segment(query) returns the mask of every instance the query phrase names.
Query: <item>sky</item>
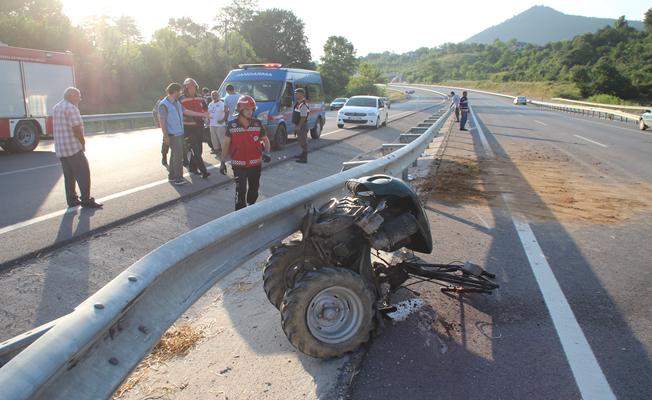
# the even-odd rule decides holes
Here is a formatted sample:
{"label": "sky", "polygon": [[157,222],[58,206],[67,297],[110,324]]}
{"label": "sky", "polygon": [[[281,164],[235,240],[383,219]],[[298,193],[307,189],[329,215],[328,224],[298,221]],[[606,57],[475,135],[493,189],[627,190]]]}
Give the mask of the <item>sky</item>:
{"label": "sky", "polygon": [[[551,0],[547,1],[509,0],[418,1],[414,0],[391,1],[385,0],[340,0],[322,1],[258,0],[260,9],[275,8],[289,9],[304,21],[313,59],[317,60],[323,53],[322,47],[329,36],[338,35],[346,37],[356,48],[358,56],[364,56],[371,52],[387,51],[401,53],[423,47],[433,47],[449,42],[460,42],[479,32],[514,16],[535,5],[548,6],[566,14],[608,18],[616,18],[624,14],[627,20],[642,20],[646,10],[652,6],[649,1],[637,0]],[[115,17],[126,14],[135,18],[143,35],[147,41],[153,32],[165,26],[169,18],[189,17],[196,22],[211,26],[220,7],[231,4],[230,0],[195,1],[198,6],[176,0],[61,0],[66,14],[75,25],[88,16],[105,15]]]}

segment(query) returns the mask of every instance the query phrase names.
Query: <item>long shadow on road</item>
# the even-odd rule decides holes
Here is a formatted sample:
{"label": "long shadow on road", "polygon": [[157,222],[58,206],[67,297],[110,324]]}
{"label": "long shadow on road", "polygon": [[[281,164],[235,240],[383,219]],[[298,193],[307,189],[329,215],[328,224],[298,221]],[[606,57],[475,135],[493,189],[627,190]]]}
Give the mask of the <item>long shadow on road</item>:
{"label": "long shadow on road", "polygon": [[[486,269],[496,274],[500,289],[492,296],[473,294],[452,297],[442,294],[435,286],[421,284],[413,286],[438,314],[425,329],[422,316],[411,317],[407,322],[389,326],[374,340],[351,390],[351,399],[388,399],[399,398],[422,399],[498,398],[521,399],[579,399],[580,395],[554,327],[513,225],[508,209],[501,196],[495,196],[489,209],[494,226],[483,228],[469,210],[454,204],[429,203],[437,212],[429,212],[435,244],[435,254],[425,257],[429,262],[445,262],[460,257],[474,261],[484,260]],[[630,327],[619,306],[603,284],[571,234],[528,183],[493,135],[488,135],[492,147],[506,169],[519,180],[518,188],[540,211],[546,222],[531,225],[548,258],[551,267],[617,399],[645,399],[652,391],[652,365],[646,347]],[[490,175],[483,184],[494,187],[505,182],[493,182]],[[474,136],[475,153],[483,154]],[[484,132],[491,132],[483,124]]]}

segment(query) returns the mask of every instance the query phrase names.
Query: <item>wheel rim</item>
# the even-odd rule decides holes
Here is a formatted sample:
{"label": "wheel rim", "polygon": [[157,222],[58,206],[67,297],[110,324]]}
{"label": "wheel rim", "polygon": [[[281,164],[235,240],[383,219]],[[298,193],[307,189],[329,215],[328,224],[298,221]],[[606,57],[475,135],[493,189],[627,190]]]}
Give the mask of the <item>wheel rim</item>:
{"label": "wheel rim", "polygon": [[363,307],[360,298],[351,290],[347,288],[339,286],[334,286],[323,290],[313,297],[307,310],[307,324],[310,331],[313,336],[320,341],[325,343],[334,344],[345,342],[354,336],[362,324]]}
{"label": "wheel rim", "polygon": [[27,147],[31,146],[35,139],[35,132],[31,129],[25,125],[21,125],[18,129],[15,136],[18,141],[23,145]]}
{"label": "wheel rim", "polygon": [[322,120],[318,120],[315,127],[316,135],[318,137],[320,137],[323,127],[321,121]]}

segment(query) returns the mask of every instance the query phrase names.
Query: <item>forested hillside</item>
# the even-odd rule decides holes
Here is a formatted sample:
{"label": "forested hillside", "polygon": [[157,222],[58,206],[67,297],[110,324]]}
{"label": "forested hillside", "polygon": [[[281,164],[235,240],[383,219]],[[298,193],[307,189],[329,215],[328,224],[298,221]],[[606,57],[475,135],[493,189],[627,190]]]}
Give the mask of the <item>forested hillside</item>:
{"label": "forested hillside", "polygon": [[652,8],[646,12],[644,23],[645,31],[631,28],[622,16],[611,26],[567,40],[555,42],[542,46],[520,43],[513,40],[506,42],[497,41],[490,45],[468,43],[446,44],[436,48],[418,50],[400,55],[389,53],[371,54],[363,59],[389,74],[400,73],[406,81],[414,82],[433,83],[452,80],[489,80],[499,82],[521,81],[532,82],[566,82],[574,84],[582,97],[589,97],[598,94],[607,94],[626,99],[635,99],[646,101],[652,100]]}
{"label": "forested hillside", "polygon": [[[491,44],[496,40],[507,41],[514,39],[520,42],[542,45],[555,41],[568,40],[585,33],[594,32],[606,26],[614,25],[615,19],[590,17],[574,15],[568,15],[546,6],[533,6],[527,10],[497,25],[493,26],[478,33],[469,38],[464,42]],[[629,25],[639,30],[643,29],[642,21],[628,21]]]}

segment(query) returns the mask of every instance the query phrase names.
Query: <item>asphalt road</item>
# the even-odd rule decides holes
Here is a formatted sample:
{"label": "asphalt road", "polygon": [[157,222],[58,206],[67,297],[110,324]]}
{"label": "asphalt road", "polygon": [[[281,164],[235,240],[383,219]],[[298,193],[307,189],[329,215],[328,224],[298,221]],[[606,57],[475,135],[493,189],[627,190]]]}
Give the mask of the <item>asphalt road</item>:
{"label": "asphalt road", "polygon": [[[213,173],[206,181],[194,175],[187,177],[193,184],[182,187],[171,186],[167,181],[167,170],[161,165],[160,146],[160,129],[150,129],[88,136],[86,154],[91,167],[92,183],[91,195],[105,204],[104,210],[98,211],[81,210],[81,214],[93,214],[84,225],[77,224],[61,229],[64,217],[76,209],[67,209],[64,193],[63,175],[51,141],[43,141],[34,152],[23,154],[10,154],[0,150],[0,199],[4,212],[0,214],[0,239],[2,246],[0,253],[0,267],[40,252],[102,228],[112,226],[175,201],[182,197],[196,194],[209,188],[228,183],[229,179],[221,176],[217,170],[219,163],[216,157],[208,153],[208,145],[204,146],[204,159]],[[311,150],[326,147],[371,130],[347,125],[344,130],[336,127],[336,111],[328,111],[323,133],[319,140],[310,140]],[[399,120],[441,101],[441,97],[428,93],[424,99],[414,95],[408,102],[396,103],[390,108],[390,121]],[[273,159],[272,165],[279,162],[285,162],[299,151],[296,143],[292,142],[283,149],[272,153]]]}
{"label": "asphalt road", "polygon": [[[410,286],[429,302],[427,309],[403,323],[389,324],[371,345],[350,392],[351,399],[609,399],[649,399],[652,392],[651,334],[652,272],[648,266],[652,259],[650,198],[652,178],[652,135],[622,124],[540,110],[530,106],[514,106],[508,99],[470,92],[469,100],[480,127],[470,118],[470,132],[452,131],[448,149],[458,156],[468,152],[491,160],[479,164],[493,166],[481,180],[501,189],[490,194],[488,204],[471,197],[460,201],[429,201],[428,208],[436,250],[426,258],[432,262],[472,260],[496,274],[501,287],[493,296],[475,294],[446,296],[430,283]],[[515,220],[522,210],[527,218],[525,225]],[[568,199],[568,204],[554,203],[555,199]],[[568,191],[561,197],[552,190]],[[490,149],[482,143],[481,130]],[[548,264],[551,275],[544,276]]]}

